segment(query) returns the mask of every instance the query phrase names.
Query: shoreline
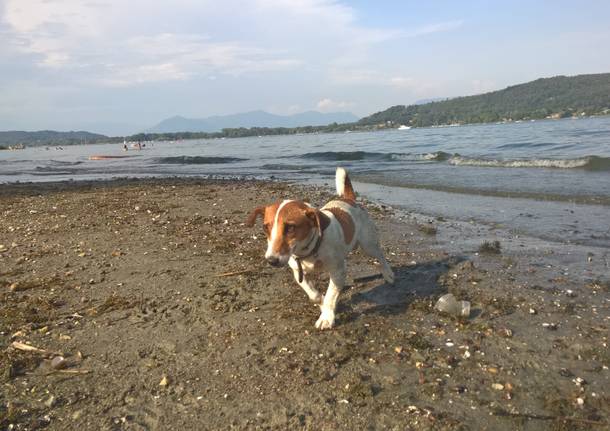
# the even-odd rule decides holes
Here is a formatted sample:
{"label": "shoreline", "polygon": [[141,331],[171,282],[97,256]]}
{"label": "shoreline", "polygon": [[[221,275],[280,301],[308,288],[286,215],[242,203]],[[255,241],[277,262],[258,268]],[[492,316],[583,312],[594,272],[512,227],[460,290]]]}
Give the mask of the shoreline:
{"label": "shoreline", "polygon": [[[205,137],[190,138],[186,137],[178,137],[166,139],[153,139],[149,140],[137,139],[138,136],[155,135],[175,135],[179,136],[197,133],[212,135],[219,132],[184,132],[151,133],[141,132],[132,135],[118,136],[108,136],[106,141],[102,140],[83,144],[87,145],[110,144],[121,144],[126,140],[131,143],[140,141],[145,142],[166,142],[200,140],[237,139],[241,138],[261,136],[269,137],[272,136],[285,136],[331,134],[359,133],[397,131],[399,130],[404,131],[398,127],[378,127],[367,125],[366,128],[357,129],[353,130],[349,129],[334,131],[319,131],[277,134],[279,133],[261,133],[261,129],[265,129],[267,127],[252,127],[246,129],[257,129],[256,133],[248,135],[238,136],[224,135]],[[578,120],[610,117],[610,113],[600,113],[583,116],[578,116],[555,118],[543,118],[515,120],[463,123],[449,123],[436,125],[420,126],[414,125],[409,127],[412,129],[433,129],[453,127],[483,126],[492,125],[509,125],[536,122]],[[43,144],[31,145],[31,143],[25,143],[26,147],[65,146],[84,145],[80,143],[74,143],[48,142]],[[18,149],[9,148],[11,144],[0,144],[0,151],[5,150],[9,151],[18,150]],[[356,123],[338,123],[339,127],[347,126],[352,124],[356,125]],[[321,127],[329,127],[328,126],[302,126],[294,128]],[[57,131],[60,133],[71,133],[67,131]],[[36,131],[32,132],[22,131],[26,133],[37,133]]]}
{"label": "shoreline", "polygon": [[[50,429],[137,427],[227,428],[318,429],[406,428],[417,429],[601,429],[610,423],[608,334],[610,291],[607,279],[587,278],[564,264],[576,254],[576,246],[554,247],[497,229],[473,223],[434,219],[372,202],[365,202],[379,229],[384,249],[397,275],[397,284],[388,287],[379,278],[374,264],[356,251],[348,261],[348,284],[340,297],[336,329],[320,333],[313,326],[318,313],[285,269],[274,269],[263,263],[264,242],[260,226],[249,230],[243,224],[250,209],[283,197],[304,198],[319,207],[329,198],[329,189],[270,181],[219,180],[172,178],[24,184],[0,187],[2,247],[0,251],[0,360],[4,391],[0,396],[0,428],[46,426]],[[473,304],[469,319],[455,320],[432,309],[437,298],[448,291]],[[50,358],[10,347],[15,340],[49,351],[62,352],[68,363],[66,375],[50,367]],[[500,253],[486,254],[477,250],[486,237],[500,240]],[[580,256],[586,265],[603,265],[603,255]]]}

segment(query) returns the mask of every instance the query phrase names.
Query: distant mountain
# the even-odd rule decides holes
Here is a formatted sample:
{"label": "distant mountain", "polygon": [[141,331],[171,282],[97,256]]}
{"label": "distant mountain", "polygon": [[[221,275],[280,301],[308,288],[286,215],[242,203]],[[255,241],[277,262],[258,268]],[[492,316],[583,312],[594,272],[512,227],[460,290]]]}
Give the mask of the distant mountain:
{"label": "distant mountain", "polygon": [[100,134],[91,133],[84,131],[76,131],[62,132],[45,130],[45,131],[28,132],[24,131],[0,131],[0,145],[4,145],[8,146],[21,144],[30,146],[43,145],[60,145],[83,144],[103,141],[109,138]]}
{"label": "distant mountain", "polygon": [[215,116],[199,119],[187,118],[179,116],[171,117],[163,121],[146,131],[150,133],[198,132],[218,132],[225,128],[276,127],[288,127],[317,126],[335,123],[349,123],[359,120],[356,116],[348,112],[328,113],[321,113],[314,110],[288,116],[276,115],[260,110],[223,116]]}
{"label": "distant mountain", "polygon": [[565,117],[584,115],[606,114],[610,113],[610,73],[581,75],[571,77],[561,76],[540,79],[501,90],[473,96],[461,97],[418,105],[397,105],[359,120],[357,124],[364,126],[402,124],[414,126],[425,126],[492,122]]}

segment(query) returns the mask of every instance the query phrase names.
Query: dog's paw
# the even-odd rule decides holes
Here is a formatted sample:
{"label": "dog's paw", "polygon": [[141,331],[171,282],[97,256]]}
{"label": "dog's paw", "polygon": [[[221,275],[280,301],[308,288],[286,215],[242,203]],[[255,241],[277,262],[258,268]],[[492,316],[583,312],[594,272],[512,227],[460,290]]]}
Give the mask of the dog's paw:
{"label": "dog's paw", "polygon": [[320,316],[315,325],[316,328],[321,330],[330,329],[334,326],[335,316],[334,312],[330,310],[322,310],[322,312]]}

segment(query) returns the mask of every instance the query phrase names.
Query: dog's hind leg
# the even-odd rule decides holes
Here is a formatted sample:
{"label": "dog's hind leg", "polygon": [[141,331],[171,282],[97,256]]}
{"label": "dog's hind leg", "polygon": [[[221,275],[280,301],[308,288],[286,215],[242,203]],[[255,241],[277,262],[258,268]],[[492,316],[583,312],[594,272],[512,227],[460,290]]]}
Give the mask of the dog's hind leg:
{"label": "dog's hind leg", "polygon": [[365,254],[378,260],[382,264],[381,272],[384,278],[388,283],[393,284],[395,279],[394,273],[384,255],[379,243],[378,235],[375,227],[372,222],[365,224],[359,236],[358,242],[360,246]]}

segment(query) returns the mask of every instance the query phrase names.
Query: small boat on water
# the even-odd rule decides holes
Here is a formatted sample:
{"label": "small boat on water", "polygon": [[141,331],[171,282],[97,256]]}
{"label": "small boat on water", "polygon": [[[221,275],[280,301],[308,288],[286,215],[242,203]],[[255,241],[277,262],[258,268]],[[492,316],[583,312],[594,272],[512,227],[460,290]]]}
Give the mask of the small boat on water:
{"label": "small boat on water", "polygon": [[408,130],[412,128],[409,126],[404,125],[400,125],[398,128],[398,130]]}

